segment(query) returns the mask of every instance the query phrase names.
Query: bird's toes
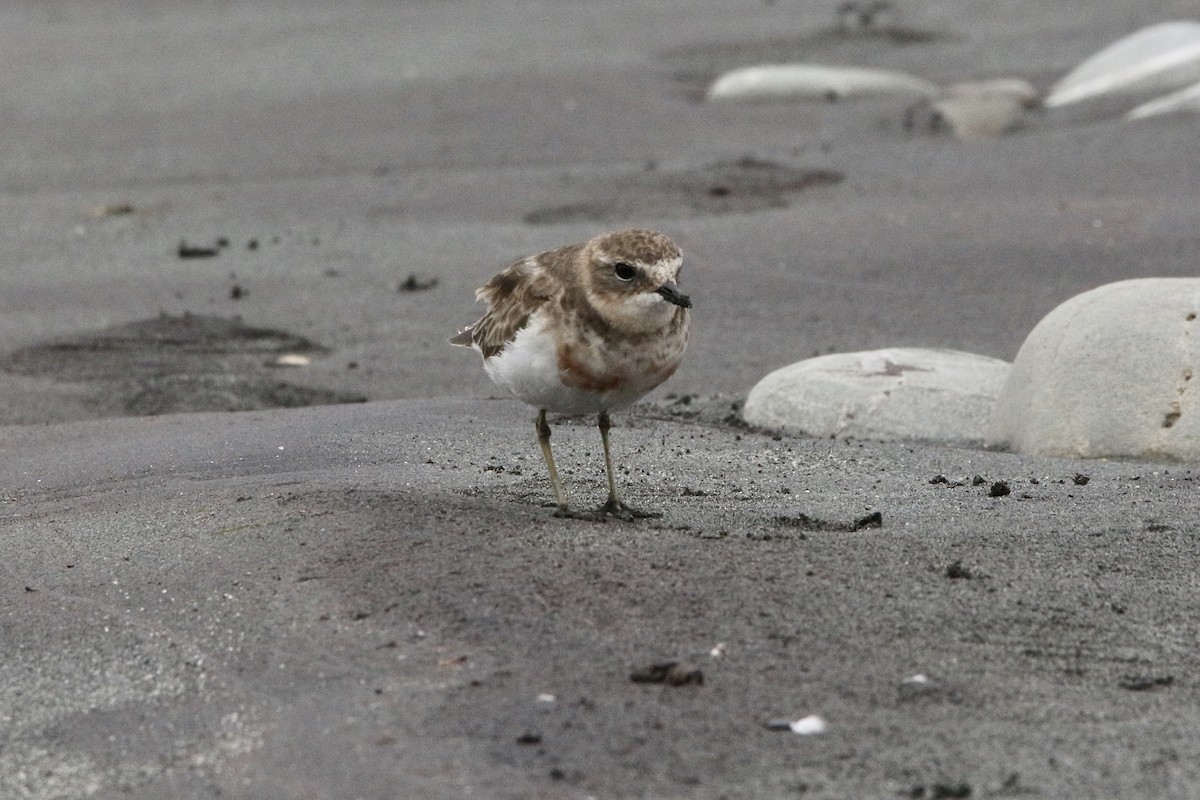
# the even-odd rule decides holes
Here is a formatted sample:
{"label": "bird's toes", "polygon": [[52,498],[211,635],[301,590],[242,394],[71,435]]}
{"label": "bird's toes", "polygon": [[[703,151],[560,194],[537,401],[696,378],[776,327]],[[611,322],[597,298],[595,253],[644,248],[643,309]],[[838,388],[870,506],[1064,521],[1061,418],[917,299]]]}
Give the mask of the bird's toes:
{"label": "bird's toes", "polygon": [[658,512],[643,510],[632,507],[615,498],[611,498],[597,511],[603,515],[610,516],[625,521],[633,521],[639,519],[661,518],[663,514]]}

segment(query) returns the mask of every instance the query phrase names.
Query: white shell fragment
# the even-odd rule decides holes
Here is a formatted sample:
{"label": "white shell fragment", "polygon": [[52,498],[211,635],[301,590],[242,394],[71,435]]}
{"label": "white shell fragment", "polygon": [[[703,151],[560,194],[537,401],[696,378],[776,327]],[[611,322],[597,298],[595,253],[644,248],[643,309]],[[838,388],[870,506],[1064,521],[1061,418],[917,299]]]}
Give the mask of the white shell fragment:
{"label": "white shell fragment", "polygon": [[295,353],[281,354],[274,362],[276,366],[287,367],[300,367],[310,365],[312,361],[311,357],[301,354]]}
{"label": "white shell fragment", "polygon": [[930,97],[938,93],[937,86],[926,80],[901,72],[865,68],[806,64],[786,64],[782,65],[763,65],[738,69],[720,76],[708,89],[707,100],[753,102],[799,100],[830,100],[889,95],[916,95]]}
{"label": "white shell fragment", "polygon": [[775,731],[790,731],[799,735],[812,735],[827,732],[828,725],[824,719],[817,715],[810,715],[794,721],[784,718],[771,719],[764,724],[767,729]]}
{"label": "white shell fragment", "polygon": [[812,735],[824,733],[828,730],[828,725],[824,719],[817,715],[810,715],[790,723],[789,727],[792,732],[799,735]]}
{"label": "white shell fragment", "polygon": [[1142,104],[1129,111],[1125,118],[1129,120],[1135,120],[1164,114],[1180,112],[1200,112],[1200,82],[1189,87]]}
{"label": "white shell fragment", "polygon": [[890,348],[872,351],[834,354],[801,361],[768,374],[750,392],[743,408],[744,419],[752,425],[781,432],[824,437],[872,439],[886,441],[907,439],[975,444],[984,442],[987,421],[1011,366],[1004,361],[958,351],[920,348]]}
{"label": "white shell fragment", "polygon": [[1043,318],[1024,341],[999,398],[989,428],[988,444],[1020,453],[1072,457],[1126,457],[1157,460],[1200,460],[1200,305],[1200,278],[1147,278],[1110,283],[1066,300]]}
{"label": "white shell fragment", "polygon": [[1087,59],[1054,85],[1045,101],[1047,107],[1060,106],[1106,95],[1172,91],[1200,81],[1200,23],[1189,21],[1176,21],[1157,24],[1142,29],[1118,41]]}

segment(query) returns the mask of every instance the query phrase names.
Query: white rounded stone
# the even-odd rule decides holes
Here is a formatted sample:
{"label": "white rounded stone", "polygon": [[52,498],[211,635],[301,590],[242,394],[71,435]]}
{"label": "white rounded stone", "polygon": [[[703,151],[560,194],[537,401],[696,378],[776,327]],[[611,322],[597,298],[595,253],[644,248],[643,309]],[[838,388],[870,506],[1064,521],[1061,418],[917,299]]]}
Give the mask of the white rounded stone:
{"label": "white rounded stone", "polygon": [[957,138],[968,140],[995,138],[1011,131],[1020,123],[1026,111],[1039,105],[1039,96],[1032,84],[1022,79],[993,79],[957,83],[946,87],[940,96],[931,102],[931,107],[951,129]]}
{"label": "white rounded stone", "polygon": [[1200,23],[1192,21],[1174,21],[1156,24],[1139,30],[1107,47],[1084,61],[1053,86],[1045,101],[1047,107],[1061,106],[1106,95],[1175,90],[1200,80]]}
{"label": "white rounded stone", "polygon": [[958,139],[973,140],[996,138],[1012,130],[1023,118],[1026,106],[1019,97],[997,94],[973,96],[961,95],[940,98],[932,103],[931,107],[950,128]]}
{"label": "white rounded stone", "polygon": [[941,91],[941,98],[983,98],[1002,97],[1015,99],[1023,108],[1034,108],[1040,105],[1040,96],[1037,90],[1029,81],[1019,78],[994,78],[974,81],[964,81],[948,85]]}
{"label": "white rounded stone", "polygon": [[751,102],[797,100],[829,100],[899,94],[916,95],[929,97],[937,94],[938,88],[929,81],[901,72],[855,67],[847,67],[810,64],[759,65],[738,69],[724,74],[712,83],[707,93],[708,101],[736,101]]}
{"label": "white rounded stone", "polygon": [[1021,453],[1081,457],[1131,457],[1149,459],[1200,460],[1200,399],[1192,378],[1200,365],[1200,329],[1196,328],[1200,305],[1200,278],[1148,278],[1108,284],[1069,299],[1050,312],[1029,335],[1020,350],[992,416],[987,443]]}
{"label": "white rounded stone", "polygon": [[1010,367],[1008,362],[953,350],[914,348],[891,348],[866,352],[831,354],[798,362],[767,375],[750,391],[742,415],[752,425],[794,434],[889,441],[907,439],[972,444],[983,442],[987,420]]}
{"label": "white rounded stone", "polygon": [[1035,87],[1025,79],[1009,78],[997,78],[983,80],[959,82],[947,86],[935,98],[923,98],[908,109],[905,118],[905,129],[910,131],[923,124],[935,132],[945,126],[959,139],[968,140],[990,139],[1004,135],[1019,126],[1027,111],[1040,106],[1040,97]]}

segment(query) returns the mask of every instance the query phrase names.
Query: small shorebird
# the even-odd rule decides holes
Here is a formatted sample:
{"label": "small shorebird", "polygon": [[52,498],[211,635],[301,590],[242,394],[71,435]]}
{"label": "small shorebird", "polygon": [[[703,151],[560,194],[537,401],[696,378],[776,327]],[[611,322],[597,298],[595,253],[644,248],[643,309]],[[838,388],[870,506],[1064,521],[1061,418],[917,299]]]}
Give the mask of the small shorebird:
{"label": "small shorebird", "polygon": [[[627,519],[661,515],[630,508],[618,498],[609,443],[610,411],[629,406],[671,376],[680,363],[688,340],[690,299],[677,287],[683,260],[679,248],[662,233],[638,228],[602,234],[582,243],[570,245],[522,259],[500,272],[475,293],[488,307],[483,316],[451,339],[452,344],[473,348],[482,355],[484,367],[491,380],[538,410],[534,428],[552,481],[559,515],[603,520],[605,514]],[[609,492],[607,502],[595,512],[580,514],[570,510],[552,455],[547,411],[569,414],[596,414],[604,452]]]}

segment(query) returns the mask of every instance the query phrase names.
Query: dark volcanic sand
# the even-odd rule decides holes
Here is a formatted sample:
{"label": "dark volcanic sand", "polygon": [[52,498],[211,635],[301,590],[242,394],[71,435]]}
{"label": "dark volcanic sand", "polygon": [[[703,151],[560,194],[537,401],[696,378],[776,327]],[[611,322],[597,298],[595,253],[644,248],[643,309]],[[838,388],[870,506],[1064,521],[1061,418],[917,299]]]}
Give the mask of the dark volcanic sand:
{"label": "dark volcanic sand", "polygon": [[[1037,459],[943,447],[776,438],[736,426],[736,402],[768,370],[819,353],[904,345],[948,347],[1010,359],[1039,317],[1073,294],[1115,279],[1194,274],[1200,250],[1200,143],[1192,116],[1119,124],[1104,106],[1033,115],[1016,135],[978,144],[902,128],[908,100],[786,106],[703,106],[702,88],[721,71],[765,59],[903,68],[937,82],[1021,76],[1044,88],[1093,51],[1140,26],[1195,14],[1194,3],[901,3],[892,31],[837,33],[836,4],[702,3],[499,1],[201,6],[171,3],[9,4],[0,14],[0,50],[7,64],[0,135],[0,213],[6,244],[0,299],[0,689],[0,796],[28,798],[1141,797],[1194,797],[1198,789],[1196,472],[1191,466]],[[555,519],[527,408],[494,395],[475,358],[445,340],[478,313],[471,291],[512,259],[628,223],[662,228],[685,248],[696,335],[681,372],[646,405],[617,419],[613,442],[629,502],[665,512],[661,520],[603,525]],[[603,498],[603,465],[593,424],[559,420],[553,439],[570,493],[582,505]],[[815,713],[827,732],[801,737],[786,725]],[[285,410],[274,406],[361,398],[371,401]],[[308,367],[267,366],[287,354],[311,358]],[[156,403],[135,402],[144,385],[159,387]]]}

